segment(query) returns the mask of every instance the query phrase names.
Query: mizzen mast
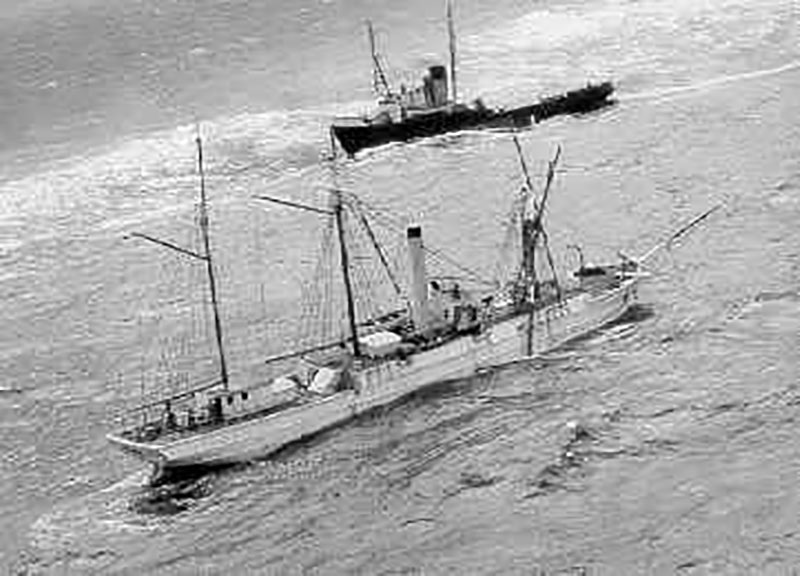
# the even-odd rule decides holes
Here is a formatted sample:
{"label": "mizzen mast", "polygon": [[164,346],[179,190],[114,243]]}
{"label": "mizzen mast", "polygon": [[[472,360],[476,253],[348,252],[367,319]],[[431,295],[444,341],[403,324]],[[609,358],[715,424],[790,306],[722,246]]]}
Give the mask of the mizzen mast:
{"label": "mizzen mast", "polygon": [[561,293],[552,256],[549,247],[548,236],[543,224],[542,220],[555,172],[562,148],[558,147],[554,158],[549,162],[546,182],[540,203],[536,201],[529,171],[518,139],[514,136],[514,141],[525,180],[521,222],[522,261],[516,287],[523,290],[519,303],[528,308],[526,348],[528,356],[532,355],[534,346],[534,315],[542,296],[542,284],[538,277],[535,260],[540,238],[552,276],[552,281],[557,297],[560,301]]}
{"label": "mizzen mast", "polygon": [[521,270],[523,283],[530,299],[529,293],[532,288],[534,301],[539,298],[540,285],[535,264],[535,255],[541,238],[547,261],[558,291],[558,286],[555,267],[549,247],[549,239],[542,222],[543,213],[548,199],[555,173],[555,167],[560,157],[561,148],[558,147],[555,156],[548,164],[547,178],[540,203],[536,201],[530,176],[519,142],[515,135],[513,139],[516,146],[522,170],[525,177],[525,188],[526,192],[523,205],[521,222],[522,262]]}

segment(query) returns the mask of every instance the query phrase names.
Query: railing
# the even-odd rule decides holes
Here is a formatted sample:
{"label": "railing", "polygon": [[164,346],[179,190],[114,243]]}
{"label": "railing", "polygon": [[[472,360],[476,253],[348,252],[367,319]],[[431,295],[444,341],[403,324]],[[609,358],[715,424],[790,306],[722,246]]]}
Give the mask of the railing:
{"label": "railing", "polygon": [[196,394],[213,388],[221,385],[223,380],[215,380],[209,383],[202,384],[196,387],[151,401],[126,410],[123,414],[128,414],[142,412],[166,403],[190,397]]}

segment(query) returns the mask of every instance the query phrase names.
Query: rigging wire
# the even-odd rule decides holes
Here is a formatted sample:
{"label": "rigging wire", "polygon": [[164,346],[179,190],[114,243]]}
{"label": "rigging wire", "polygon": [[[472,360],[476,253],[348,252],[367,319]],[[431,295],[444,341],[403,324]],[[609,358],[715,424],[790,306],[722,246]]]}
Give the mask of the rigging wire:
{"label": "rigging wire", "polygon": [[[461,264],[441,250],[425,246],[424,251],[450,265],[471,277],[476,282],[487,285],[495,286],[495,283],[485,278],[479,273]],[[386,214],[383,211],[361,199],[356,199],[370,214],[376,220],[381,220],[388,227],[399,233],[404,233],[404,226]]]}
{"label": "rigging wire", "polygon": [[325,337],[326,326],[329,322],[328,313],[328,304],[330,300],[331,270],[329,254],[332,248],[333,217],[328,216],[320,237],[320,256],[317,260],[311,283],[302,287],[302,296],[303,300],[301,318],[298,339],[302,341],[308,339],[313,343],[317,343]]}
{"label": "rigging wire", "polygon": [[500,248],[500,258],[495,267],[495,281],[502,286],[507,283],[499,279],[502,277],[508,277],[510,268],[515,268],[514,276],[517,276],[516,281],[519,281],[519,256],[521,245],[519,234],[519,227],[521,224],[524,207],[525,196],[524,187],[517,194],[513,200],[504,226],[505,230],[504,238]]}
{"label": "rigging wire", "polygon": [[359,221],[377,253],[385,271],[395,291],[397,296],[408,305],[408,299],[404,295],[400,286],[387,260],[383,249],[377,239],[363,211],[359,210],[357,203],[353,203],[353,208],[357,213]]}
{"label": "rigging wire", "polygon": [[[383,267],[382,263],[376,262],[373,254],[376,249],[372,239],[363,226],[347,226],[347,241],[352,252],[351,268],[359,297],[359,306],[358,315],[362,322],[381,315],[387,312],[387,303],[393,300],[397,301],[398,297],[392,286],[391,277]],[[354,217],[357,222],[363,223],[357,210],[352,204],[348,202],[348,217]]]}

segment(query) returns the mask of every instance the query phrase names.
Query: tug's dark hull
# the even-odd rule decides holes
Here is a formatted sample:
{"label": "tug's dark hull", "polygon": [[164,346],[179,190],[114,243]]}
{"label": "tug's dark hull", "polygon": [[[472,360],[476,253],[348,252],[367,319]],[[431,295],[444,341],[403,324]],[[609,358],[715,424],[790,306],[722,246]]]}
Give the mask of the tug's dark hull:
{"label": "tug's dark hull", "polygon": [[512,111],[501,111],[489,109],[479,110],[467,107],[453,110],[437,110],[422,115],[410,117],[401,122],[372,123],[368,122],[351,125],[336,124],[332,126],[333,133],[347,154],[352,156],[361,149],[378,146],[391,142],[424,138],[461,130],[484,128],[521,128],[528,127],[532,124],[531,114],[528,109],[516,109]]}
{"label": "tug's dark hull", "polygon": [[609,99],[614,90],[613,85],[609,80],[600,84],[594,85],[590,84],[583,88],[570,91],[564,94],[546,98],[532,106],[532,113],[537,123],[552,116],[563,114],[575,114],[586,113],[603,107],[612,103]]}
{"label": "tug's dark hull", "polygon": [[372,122],[366,119],[356,123],[334,123],[331,128],[334,135],[348,155],[352,156],[361,149],[382,145],[390,142],[403,141],[434,136],[455,131],[486,128],[525,128],[552,116],[563,114],[585,113],[605,106],[611,103],[608,99],[614,89],[611,81],[596,85],[592,85],[554,97],[544,99],[535,104],[508,110],[459,106],[444,108],[411,116],[400,122]]}

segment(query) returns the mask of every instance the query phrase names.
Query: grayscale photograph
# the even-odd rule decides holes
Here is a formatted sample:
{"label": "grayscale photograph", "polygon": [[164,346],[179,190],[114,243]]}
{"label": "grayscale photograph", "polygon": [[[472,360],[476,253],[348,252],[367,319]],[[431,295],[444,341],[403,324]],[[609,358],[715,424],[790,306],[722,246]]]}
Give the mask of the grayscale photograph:
{"label": "grayscale photograph", "polygon": [[800,8],[794,0],[407,0],[0,0],[0,515],[0,572],[15,575],[505,575],[550,576],[685,575],[800,575],[800,283],[800,98]]}

